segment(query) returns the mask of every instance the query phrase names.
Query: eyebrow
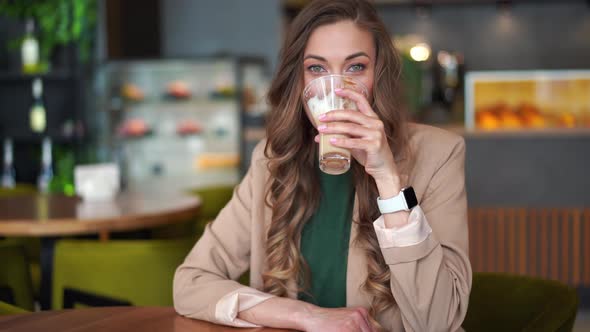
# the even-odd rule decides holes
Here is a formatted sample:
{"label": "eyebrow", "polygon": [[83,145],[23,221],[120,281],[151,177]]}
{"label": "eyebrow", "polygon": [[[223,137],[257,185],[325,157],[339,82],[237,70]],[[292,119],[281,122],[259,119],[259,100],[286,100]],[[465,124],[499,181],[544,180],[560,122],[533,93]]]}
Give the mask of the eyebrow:
{"label": "eyebrow", "polygon": [[[370,59],[370,57],[364,52],[358,52],[350,55],[345,58],[345,61],[347,61],[357,57],[364,56]],[[309,58],[315,59],[320,61],[327,62],[326,58],[316,55],[310,54],[306,56],[305,56],[304,60],[308,59]]]}

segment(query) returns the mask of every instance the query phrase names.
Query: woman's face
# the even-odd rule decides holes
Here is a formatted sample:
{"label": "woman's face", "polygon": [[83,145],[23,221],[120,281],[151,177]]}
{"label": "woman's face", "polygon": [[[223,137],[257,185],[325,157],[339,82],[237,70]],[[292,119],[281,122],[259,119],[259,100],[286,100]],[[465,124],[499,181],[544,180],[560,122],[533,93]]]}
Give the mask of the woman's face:
{"label": "woman's face", "polygon": [[312,79],[330,74],[340,74],[353,77],[363,83],[367,87],[370,97],[372,93],[376,52],[372,34],[368,31],[359,28],[354,22],[347,20],[318,27],[312,33],[305,48],[303,66],[305,87]]}

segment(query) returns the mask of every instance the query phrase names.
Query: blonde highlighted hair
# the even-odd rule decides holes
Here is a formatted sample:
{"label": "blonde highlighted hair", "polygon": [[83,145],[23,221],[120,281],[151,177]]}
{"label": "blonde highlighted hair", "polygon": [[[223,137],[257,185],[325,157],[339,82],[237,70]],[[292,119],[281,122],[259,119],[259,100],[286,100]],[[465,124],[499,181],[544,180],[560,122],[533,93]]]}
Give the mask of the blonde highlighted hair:
{"label": "blonde highlighted hair", "polygon": [[[302,228],[318,207],[320,196],[319,180],[314,164],[316,145],[314,141],[315,131],[305,114],[301,98],[303,86],[303,60],[305,47],[312,32],[319,26],[350,20],[373,35],[376,52],[375,72],[372,96],[372,107],[383,123],[389,146],[397,158],[408,153],[405,113],[400,103],[400,61],[384,25],[379,18],[373,5],[365,0],[315,0],[304,8],[291,24],[280,55],[280,61],[269,91],[268,98],[271,110],[267,120],[267,141],[265,152],[271,177],[266,202],[272,209],[272,221],[267,235],[266,268],[263,274],[263,286],[265,291],[278,296],[286,296],[291,291],[304,291],[308,280],[308,268],[299,250]],[[372,298],[370,312],[373,317],[395,304],[390,288],[390,273],[381,253],[372,223],[380,214],[376,205],[378,193],[374,179],[354,160],[352,167],[355,191],[358,196],[358,220],[352,221],[358,224],[359,231],[355,240],[364,250],[366,255],[368,276],[362,287]],[[299,289],[290,290],[287,283],[294,279]]]}

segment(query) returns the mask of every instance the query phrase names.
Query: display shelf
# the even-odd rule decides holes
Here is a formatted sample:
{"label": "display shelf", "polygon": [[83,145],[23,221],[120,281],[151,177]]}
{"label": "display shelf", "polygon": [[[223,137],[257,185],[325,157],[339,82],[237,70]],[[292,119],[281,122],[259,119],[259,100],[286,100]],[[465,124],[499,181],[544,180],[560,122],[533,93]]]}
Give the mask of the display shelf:
{"label": "display shelf", "polygon": [[590,127],[590,70],[523,70],[521,71],[495,71],[467,72],[465,80],[465,124],[468,129],[475,129],[544,132],[548,129],[560,131],[570,129],[576,131],[583,130]]}
{"label": "display shelf", "polygon": [[455,133],[462,136],[477,137],[488,137],[492,138],[497,137],[553,137],[558,138],[562,137],[565,138],[569,137],[590,136],[590,128],[556,128],[534,129],[528,129],[524,130],[520,129],[499,129],[495,130],[473,129],[468,129],[463,126],[458,124],[459,125],[439,125],[438,127]]}
{"label": "display shelf", "polygon": [[26,74],[21,72],[13,71],[8,71],[0,72],[0,81],[26,81],[31,80],[34,78],[39,77],[45,80],[67,80],[76,79],[80,76],[70,71],[62,70],[56,70],[44,73]]}
{"label": "display shelf", "polygon": [[[171,187],[179,178],[192,179],[206,176],[217,169],[238,173],[243,172],[242,164],[238,165],[244,155],[249,154],[244,143],[246,133],[250,127],[264,124],[263,115],[251,116],[246,112],[247,105],[260,105],[257,100],[267,92],[260,90],[267,86],[264,62],[249,59],[205,57],[192,59],[148,60],[106,63],[99,71],[97,77],[99,87],[99,108],[103,117],[101,123],[101,145],[117,156],[130,185],[146,182],[165,182],[169,180]],[[119,135],[122,127],[129,132],[145,128],[150,128],[150,135],[134,137]],[[172,85],[191,97],[175,99],[166,95]],[[233,162],[201,162],[214,154],[222,154]],[[198,132],[184,135],[180,132],[198,127]],[[205,165],[213,169],[204,172],[194,165]],[[229,94],[223,97],[212,97],[214,93]]]}

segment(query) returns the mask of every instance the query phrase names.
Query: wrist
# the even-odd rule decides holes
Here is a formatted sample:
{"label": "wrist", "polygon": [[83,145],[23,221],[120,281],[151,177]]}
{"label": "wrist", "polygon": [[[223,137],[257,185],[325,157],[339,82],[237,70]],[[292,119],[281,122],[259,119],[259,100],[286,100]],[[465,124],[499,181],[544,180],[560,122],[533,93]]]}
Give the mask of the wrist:
{"label": "wrist", "polygon": [[296,329],[302,331],[308,331],[308,325],[311,321],[314,315],[313,313],[318,307],[312,304],[302,301],[296,301],[297,303],[296,308],[292,311],[291,318],[291,325]]}
{"label": "wrist", "polygon": [[379,193],[379,196],[383,199],[390,198],[399,194],[401,190],[401,185],[400,180],[398,176],[392,175],[393,176],[385,177],[375,178],[375,182]]}

